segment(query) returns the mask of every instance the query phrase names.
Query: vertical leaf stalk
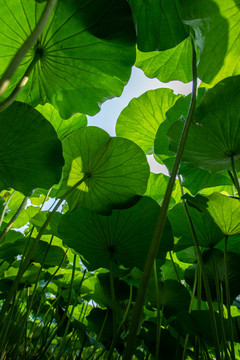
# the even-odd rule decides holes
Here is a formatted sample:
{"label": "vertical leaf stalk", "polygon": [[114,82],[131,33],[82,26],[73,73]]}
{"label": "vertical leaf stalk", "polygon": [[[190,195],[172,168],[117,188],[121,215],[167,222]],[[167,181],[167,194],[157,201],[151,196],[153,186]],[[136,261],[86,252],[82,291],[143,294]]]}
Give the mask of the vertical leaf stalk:
{"label": "vertical leaf stalk", "polygon": [[184,125],[179,144],[174,164],[167,188],[160,211],[152,241],[147,257],[141,282],[132,316],[126,348],[124,353],[123,360],[129,360],[132,358],[132,354],[134,347],[139,326],[143,307],[150,277],[152,271],[154,260],[158,252],[160,245],[170,200],[173,189],[185,146],[189,130],[193,117],[194,112],[195,110],[197,94],[197,73],[196,54],[194,41],[191,38],[192,50],[192,71],[193,81],[191,101],[186,120]]}

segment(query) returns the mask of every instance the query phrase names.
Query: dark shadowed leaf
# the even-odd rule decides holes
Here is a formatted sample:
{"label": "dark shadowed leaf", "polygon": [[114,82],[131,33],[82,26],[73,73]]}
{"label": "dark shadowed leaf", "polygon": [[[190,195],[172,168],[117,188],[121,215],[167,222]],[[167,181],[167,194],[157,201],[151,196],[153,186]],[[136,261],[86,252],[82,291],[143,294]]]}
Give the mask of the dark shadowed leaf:
{"label": "dark shadowed leaf", "polygon": [[128,0],[132,10],[138,37],[137,40],[138,48],[142,51],[146,51],[165,50],[174,47],[187,37],[188,35],[179,15],[178,1],[170,0],[166,2],[162,0]]}
{"label": "dark shadowed leaf", "polygon": [[[40,54],[41,58],[34,67],[27,84],[17,98],[34,106],[48,102],[58,109],[62,118],[68,118],[73,114],[79,112],[93,115],[99,111],[99,105],[107,99],[120,95],[130,76],[131,68],[135,60],[135,33],[129,6],[126,1],[113,0],[73,1],[59,0],[55,9],[39,40],[23,60],[6,94],[10,92],[23,75],[36,53]],[[32,31],[44,8],[46,3],[41,4],[28,0],[11,0],[7,2],[3,1],[1,5],[0,25],[1,29],[0,38],[1,49],[0,65],[1,73],[5,70],[14,55]]]}
{"label": "dark shadowed leaf", "polygon": [[[216,290],[216,282],[220,282],[223,287],[224,304],[226,302],[225,279],[225,272],[224,253],[217,249],[212,249],[204,252],[203,255],[204,266],[208,280],[213,301],[217,299]],[[231,301],[233,301],[240,292],[240,286],[239,282],[240,270],[239,266],[240,255],[238,254],[227,252],[227,271]],[[189,285],[193,286],[196,267],[196,264],[186,269],[184,277],[186,281]],[[203,284],[202,285],[202,299],[206,301],[206,297]]]}
{"label": "dark shadowed leaf", "polygon": [[181,0],[182,6],[182,17],[185,23],[193,28],[195,34],[196,42],[200,50],[200,59],[198,67],[198,76],[206,83],[210,83],[214,85],[221,80],[227,77],[240,74],[240,55],[238,50],[240,45],[240,31],[239,27],[240,15],[239,8],[240,4],[240,0],[193,0]]}
{"label": "dark shadowed leaf", "polygon": [[78,206],[87,207],[95,211],[103,213],[109,213],[113,207],[129,206],[138,200],[138,196],[144,194],[146,188],[149,175],[149,166],[145,155],[141,149],[133,142],[123,138],[111,137],[102,129],[95,127],[86,127],[75,132],[63,140],[63,153],[65,160],[65,165],[63,169],[63,177],[58,196],[62,195],[71,187],[84,177],[87,173],[91,176],[79,186],[67,199],[71,211]]}
{"label": "dark shadowed leaf", "polygon": [[39,105],[35,108],[51,123],[57,133],[58,136],[60,140],[62,140],[67,136],[77,130],[83,127],[87,126],[87,119],[86,115],[80,114],[74,114],[71,118],[67,120],[63,120],[60,116],[57,110],[50,104],[45,104],[44,106],[40,105]]}
{"label": "dark shadowed leaf", "polygon": [[[122,210],[113,210],[111,216],[105,216],[99,215],[87,209],[79,208],[75,211],[64,215],[60,221],[58,231],[59,237],[63,239],[64,244],[78,252],[82,257],[84,262],[89,270],[95,270],[101,267],[110,269],[110,264],[119,265],[123,265],[129,268],[137,267],[143,269],[147,253],[151,242],[160,208],[155,201],[147,197],[143,197],[137,204],[128,209]],[[163,242],[158,254],[158,258],[165,258],[166,252],[172,249],[173,245],[173,239],[170,225],[167,220],[165,227],[163,238]]]}
{"label": "dark shadowed leaf", "polygon": [[16,102],[7,109],[0,113],[0,131],[1,135],[0,142],[0,170],[1,174],[0,179],[0,189],[13,188],[29,196],[33,189],[39,187],[48,189],[54,184],[59,182],[63,165],[62,148],[61,144],[53,127],[40,113],[28,105],[18,102]]}
{"label": "dark shadowed leaf", "polygon": [[[203,213],[199,213],[199,211],[189,206],[188,210],[192,221],[199,245],[205,247],[212,247],[223,239],[224,235],[215,223],[208,219],[208,217]],[[168,216],[172,227],[174,236],[176,239],[174,250],[178,251],[194,245],[192,234],[188,220],[182,204],[178,204],[168,212]]]}
{"label": "dark shadowed leaf", "polygon": [[[185,286],[176,280],[170,279],[160,283],[159,288],[159,304],[161,307],[164,306],[164,314],[168,317],[184,310],[188,310],[190,302],[190,295],[188,291]],[[147,299],[150,301],[152,306],[156,307],[157,303],[156,296],[154,292],[152,292],[147,294]]]}

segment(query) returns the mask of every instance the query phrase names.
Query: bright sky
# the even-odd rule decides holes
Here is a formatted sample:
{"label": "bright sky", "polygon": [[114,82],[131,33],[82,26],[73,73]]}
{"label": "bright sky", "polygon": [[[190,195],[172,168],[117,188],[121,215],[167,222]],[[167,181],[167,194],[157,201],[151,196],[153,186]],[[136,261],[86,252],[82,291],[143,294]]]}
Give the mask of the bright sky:
{"label": "bright sky", "polygon": [[[115,98],[107,101],[102,105],[101,110],[98,114],[93,117],[88,117],[88,126],[98,126],[102,128],[106,131],[112,136],[115,136],[115,127],[117,119],[121,112],[128,104],[133,97],[138,97],[145,92],[149,90],[164,87],[173,89],[175,94],[179,94],[180,93],[186,95],[190,93],[192,87],[192,83],[185,84],[178,81],[174,81],[167,83],[163,83],[156,79],[150,79],[145,76],[142,70],[135,67],[134,66],[131,77],[128,84],[126,85],[122,94],[119,98]],[[152,172],[158,173],[162,172],[166,173],[166,168],[157,163],[154,159],[153,156],[149,156],[148,158],[150,166]]]}

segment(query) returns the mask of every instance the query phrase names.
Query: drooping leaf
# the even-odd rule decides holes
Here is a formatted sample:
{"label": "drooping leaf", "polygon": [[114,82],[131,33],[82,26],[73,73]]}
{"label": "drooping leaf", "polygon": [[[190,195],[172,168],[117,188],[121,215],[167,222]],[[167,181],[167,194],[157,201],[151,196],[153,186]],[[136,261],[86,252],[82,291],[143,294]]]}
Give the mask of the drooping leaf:
{"label": "drooping leaf", "polygon": [[198,195],[194,197],[187,194],[184,196],[188,203],[201,211],[212,221],[218,226],[225,235],[231,235],[240,234],[240,202],[238,198],[234,198],[220,193],[215,192],[207,196]]}
{"label": "drooping leaf", "polygon": [[[191,207],[188,208],[194,229],[196,234],[197,240],[199,245],[205,247],[212,247],[223,239],[224,235],[216,224],[209,220],[207,216],[203,213],[199,213],[199,211]],[[175,238],[176,238],[174,250],[178,251],[194,245],[194,243],[189,223],[182,204],[177,204],[168,212],[168,216],[173,229],[173,233]]]}
{"label": "drooping leaf", "polygon": [[4,111],[0,113],[0,131],[1,135],[0,142],[0,189],[13,188],[29,196],[32,190],[39,187],[48,189],[54,184],[59,182],[63,165],[62,148],[61,143],[58,139],[57,135],[51,124],[38,112],[30,106],[17,101]]}
{"label": "drooping leaf", "polygon": [[[132,66],[135,60],[135,33],[129,6],[125,0],[120,1],[116,0],[72,1],[59,0],[39,40],[23,60],[5,96],[10,93],[22,76],[36,54],[40,55],[40,59],[35,66],[26,85],[17,98],[34,106],[41,104],[50,103],[59,110],[61,117],[68,118],[73,114],[79,112],[93,115],[99,111],[99,105],[107,99],[120,95],[129,78]],[[25,41],[34,28],[46,4],[25,0],[10,0],[2,2],[0,23],[1,31],[0,37],[1,51],[0,65],[1,73],[5,70],[15,53]]]}
{"label": "drooping leaf", "polygon": [[240,19],[239,4],[239,0],[193,0],[181,0],[182,6],[182,18],[186,24],[191,26],[194,31],[197,44],[200,50],[200,60],[198,66],[198,76],[206,83],[213,85],[227,77],[240,74],[239,55],[238,51],[240,44],[240,31],[238,26]]}
{"label": "drooping leaf", "polygon": [[[239,168],[240,142],[240,101],[239,84],[240,76],[236,76],[224,80],[206,93],[200,105],[197,109],[194,116],[194,120],[190,128],[186,145],[184,151],[183,160],[192,165],[214,172],[232,169],[232,164],[231,159],[233,158],[237,168]],[[170,150],[175,151],[177,147],[183,125],[182,121],[177,121],[169,128],[168,135],[171,139],[170,146]]]}
{"label": "drooping leaf", "polygon": [[63,153],[65,160],[65,165],[63,169],[63,176],[58,196],[62,195],[71,187],[84,177],[88,173],[90,177],[81,184],[67,199],[71,211],[78,206],[87,207],[95,211],[103,213],[109,213],[113,207],[129,206],[138,200],[138,196],[144,194],[146,188],[149,175],[149,166],[145,155],[141,149],[133,142],[123,138],[112,138],[102,129],[95,127],[89,127],[78,130],[63,140]]}
{"label": "drooping leaf", "polygon": [[87,120],[86,115],[80,114],[74,114],[71,118],[67,120],[63,120],[60,116],[57,110],[50,104],[45,104],[44,106],[40,105],[39,105],[35,108],[51,123],[57,133],[60,140],[62,140],[67,136],[77,130],[87,125]]}
{"label": "drooping leaf", "polygon": [[[122,265],[128,268],[138,267],[139,269],[143,269],[146,257],[153,235],[160,208],[155,201],[147,197],[143,197],[137,204],[128,209],[122,210],[113,210],[111,216],[105,216],[99,215],[87,209],[79,208],[73,212],[65,214],[60,220],[58,229],[59,237],[63,239],[64,244],[78,252],[82,257],[84,262],[89,270],[95,270],[101,267],[109,269],[111,263],[114,265]],[[166,252],[172,249],[173,245],[173,241],[171,229],[169,222],[167,221],[165,227],[163,237],[163,241],[157,256],[159,258],[165,258]]]}
{"label": "drooping leaf", "polygon": [[134,65],[142,69],[147,77],[152,78],[156,77],[163,82],[168,82],[174,80],[178,80],[186,83],[192,81],[192,50],[191,45],[190,38],[187,38],[175,47],[164,51],[157,51],[143,52],[137,51],[137,56],[136,61]]}
{"label": "drooping leaf", "polygon": [[161,89],[146,91],[144,94],[137,98],[132,99],[129,104],[121,113],[117,121],[116,130],[117,136],[122,136],[133,141],[141,147],[146,154],[153,154],[154,141],[157,130],[159,126],[165,119],[165,114],[175,103],[181,95],[175,95],[171,89]]}
{"label": "drooping leaf", "polygon": [[131,7],[138,37],[137,38],[137,42],[139,50],[149,52],[147,51],[164,50],[174,47],[188,36],[188,34],[179,16],[178,1],[170,0],[167,2],[160,0],[128,0]]}

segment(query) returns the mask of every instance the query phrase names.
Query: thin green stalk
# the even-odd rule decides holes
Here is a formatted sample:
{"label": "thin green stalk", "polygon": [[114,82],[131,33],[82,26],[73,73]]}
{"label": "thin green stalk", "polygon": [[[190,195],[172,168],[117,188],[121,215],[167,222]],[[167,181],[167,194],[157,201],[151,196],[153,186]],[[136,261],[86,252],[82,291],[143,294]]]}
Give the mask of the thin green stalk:
{"label": "thin green stalk", "polygon": [[31,34],[17,52],[14,57],[11,61],[8,67],[2,76],[0,80],[0,98],[4,92],[7,88],[9,84],[11,79],[16,71],[18,67],[27,53],[31,48],[37,40],[42,33],[54,8],[57,2],[57,0],[48,0],[47,4],[40,18],[38,23],[35,28]]}
{"label": "thin green stalk", "polygon": [[[63,348],[65,344],[66,338],[70,324],[72,317],[73,312],[75,307],[78,300],[77,298],[79,294],[81,289],[81,285],[84,279],[85,275],[85,273],[82,279],[81,278],[81,283],[79,287],[75,302],[74,303],[71,310],[70,314],[69,314],[65,330],[64,329],[64,334],[63,334],[57,356],[56,355],[55,360],[60,360],[61,358]],[[75,273],[76,263],[76,254],[74,254],[73,268],[73,272]],[[72,282],[72,287],[73,289],[73,281]],[[73,280],[74,280],[74,274],[73,276]],[[72,289],[70,290],[72,291]]]}
{"label": "thin green stalk", "polygon": [[117,339],[117,309],[115,293],[114,284],[114,277],[113,272],[112,263],[110,263],[110,287],[112,303],[113,324],[113,336],[109,351],[107,356],[107,360],[111,360],[113,351],[114,351],[114,347]]}
{"label": "thin green stalk", "polygon": [[171,261],[175,272],[178,280],[181,284],[181,280],[177,269],[174,261],[172,255],[172,251],[169,251]]}
{"label": "thin green stalk", "polygon": [[158,279],[157,275],[156,258],[154,261],[154,265],[153,269],[154,273],[154,279],[156,296],[157,310],[157,323],[156,342],[156,356],[155,354],[156,360],[159,360],[159,356],[160,340],[160,336],[161,328],[160,330],[161,322],[160,315],[160,311],[159,292]]}
{"label": "thin green stalk", "polygon": [[[43,266],[45,262],[46,258],[51,246],[54,236],[55,235],[52,235],[46,251],[41,265],[39,269],[32,295],[27,305],[26,314],[25,312],[24,319],[21,319],[21,323],[25,323],[26,321],[26,326],[28,320],[29,314],[31,310],[36,293],[40,276],[42,272]],[[24,325],[21,330],[20,333],[18,336],[18,340],[17,343],[15,347],[16,348],[15,352],[14,357],[17,358],[17,353],[19,344],[23,334],[24,329]]]}
{"label": "thin green stalk", "polygon": [[239,197],[240,195],[240,187],[238,178],[236,169],[235,165],[234,156],[231,156],[231,161],[232,171],[234,182],[234,184],[236,188],[238,195]]}
{"label": "thin green stalk", "polygon": [[133,351],[140,322],[143,307],[150,277],[152,272],[153,264],[159,249],[162,237],[165,222],[171,196],[180,164],[193,116],[195,110],[197,94],[197,72],[196,55],[193,38],[192,40],[192,66],[193,82],[191,102],[186,120],[183,129],[171,175],[163,201],[158,218],[155,231],[153,237],[147,257],[135,306],[133,312],[126,348],[124,353],[123,360],[131,360]]}
{"label": "thin green stalk", "polygon": [[75,253],[74,257],[72,274],[71,279],[69,292],[67,302],[64,313],[57,327],[53,332],[50,338],[45,346],[42,350],[40,355],[39,355],[37,359],[42,359],[43,355],[44,355],[51,344],[57,333],[61,327],[62,327],[67,316],[68,311],[70,302],[72,297],[73,285],[74,278],[75,274],[76,260],[76,255]]}
{"label": "thin green stalk", "polygon": [[224,325],[223,306],[222,297],[221,295],[219,278],[217,269],[216,262],[214,254],[213,255],[213,259],[214,269],[215,279],[216,293],[217,297],[218,307],[219,314],[221,327],[223,340],[223,350],[225,354],[225,359],[228,360],[229,358],[228,352],[227,349],[227,344],[225,330]]}
{"label": "thin green stalk", "polygon": [[228,274],[228,270],[227,251],[227,247],[228,235],[225,236],[224,255],[224,259],[225,277],[225,281],[226,301],[228,317],[228,321],[230,330],[230,336],[231,352],[232,360],[235,360],[234,338],[233,335],[233,320],[231,314],[231,307],[230,292]]}
{"label": "thin green stalk", "polygon": [[15,192],[14,190],[9,196],[5,204],[1,215],[0,222],[0,228],[2,225],[2,223],[5,215],[8,208],[8,205],[11,199]]}
{"label": "thin green stalk", "polygon": [[[201,272],[205,289],[209,311],[211,322],[213,336],[214,342],[215,352],[216,356],[216,360],[220,360],[221,359],[219,349],[219,341],[217,327],[216,320],[213,308],[211,294],[207,276],[205,270],[204,264],[201,251],[199,247],[195,230],[188,210],[184,199],[183,202],[184,208],[190,227],[190,228],[194,242],[194,243],[197,253],[198,260],[201,268]],[[181,187],[183,193],[183,189],[181,185]]]}
{"label": "thin green stalk", "polygon": [[11,228],[18,217],[24,208],[26,204],[29,197],[24,197],[23,201],[22,202],[17,211],[11,219],[7,225],[1,233],[0,236],[0,242],[2,241],[5,236]]}
{"label": "thin green stalk", "polygon": [[39,242],[48,225],[61,204],[76,188],[88,178],[91,176],[87,174],[80,180],[61,197],[54,208],[52,212],[51,212],[41,228],[30,249],[23,262],[21,267],[19,269],[18,273],[14,282],[9,290],[8,295],[5,301],[0,314],[0,324],[1,322],[3,317],[9,306],[11,300],[14,294],[17,289],[19,282],[22,276],[27,268],[29,264],[33,254],[36,249]]}
{"label": "thin green stalk", "polygon": [[93,347],[93,349],[90,355],[91,356],[88,356],[86,360],[90,360],[95,353],[97,349],[98,344],[100,340],[102,334],[105,327],[105,326],[107,319],[108,315],[108,311],[107,311],[102,324],[99,334],[97,336],[95,343]]}
{"label": "thin green stalk", "polygon": [[40,53],[36,52],[36,53],[33,59],[29,65],[22,78],[16,86],[12,92],[4,101],[0,103],[0,112],[4,111],[6,109],[14,102],[18,95],[26,84],[28,82],[29,76],[34,68],[34,67],[41,57]]}
{"label": "thin green stalk", "polygon": [[[189,315],[192,311],[193,303],[194,303],[194,299],[197,287],[198,272],[198,268],[195,269],[194,280],[193,288],[192,292],[191,299],[189,306],[189,311],[188,309]],[[188,342],[189,338],[189,334],[187,334],[185,338],[183,351],[182,360],[185,360],[187,349]]]}

